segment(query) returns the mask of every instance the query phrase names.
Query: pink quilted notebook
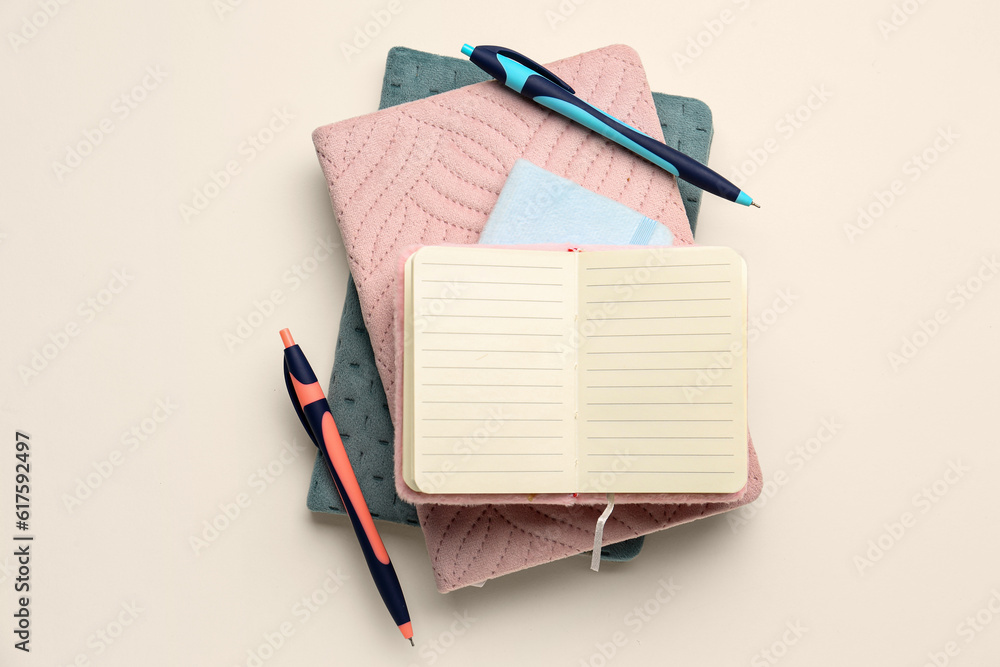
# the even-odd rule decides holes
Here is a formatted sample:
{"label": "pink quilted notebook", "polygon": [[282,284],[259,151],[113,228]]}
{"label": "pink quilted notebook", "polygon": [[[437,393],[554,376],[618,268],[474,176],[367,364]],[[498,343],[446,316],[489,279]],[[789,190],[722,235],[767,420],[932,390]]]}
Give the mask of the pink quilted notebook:
{"label": "pink quilted notebook", "polygon": [[[396,354],[393,326],[397,262],[403,248],[416,244],[475,243],[514,163],[520,157],[624,204],[669,227],[678,246],[693,242],[674,177],[616,145],[524,99],[495,82],[485,82],[319,128],[312,134],[319,160],[326,177],[382,381],[389,397],[396,395]],[[418,510],[440,591],[444,592],[590,549],[598,507],[496,504],[483,506],[419,505]],[[659,140],[663,138],[646,78],[637,54],[627,46],[611,46],[554,63],[548,67],[572,84],[583,98]],[[605,530],[605,543],[612,543],[751,502],[760,492],[760,470],[751,447],[747,489],[738,500],[700,504],[624,505],[616,509]],[[392,417],[398,430],[398,413]]]}

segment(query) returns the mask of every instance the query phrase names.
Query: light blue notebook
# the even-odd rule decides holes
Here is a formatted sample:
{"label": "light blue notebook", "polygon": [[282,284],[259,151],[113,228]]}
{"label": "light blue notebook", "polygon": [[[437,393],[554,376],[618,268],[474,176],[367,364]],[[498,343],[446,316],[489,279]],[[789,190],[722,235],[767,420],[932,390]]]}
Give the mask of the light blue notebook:
{"label": "light blue notebook", "polygon": [[521,158],[514,165],[479,239],[480,244],[508,245],[558,243],[601,245],[672,245],[673,236],[667,227],[618,202],[589,190],[574,182],[556,175]]}

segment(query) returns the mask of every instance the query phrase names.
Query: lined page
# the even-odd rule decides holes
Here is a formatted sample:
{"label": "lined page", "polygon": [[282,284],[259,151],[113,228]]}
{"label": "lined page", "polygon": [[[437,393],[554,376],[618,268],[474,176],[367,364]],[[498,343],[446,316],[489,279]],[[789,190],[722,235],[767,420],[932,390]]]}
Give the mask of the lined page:
{"label": "lined page", "polygon": [[575,352],[569,344],[576,305],[575,253],[459,247],[429,246],[412,255],[412,320],[406,331],[412,331],[413,367],[413,478],[420,491],[427,493],[520,493],[573,492],[577,484],[574,397],[576,387]]}
{"label": "lined page", "polygon": [[605,492],[734,492],[745,486],[747,474],[746,381],[745,329],[746,311],[745,267],[742,258],[729,248],[695,247],[691,248],[647,248],[620,251],[580,253],[579,284],[580,329],[583,340],[580,353],[579,404],[581,490]]}

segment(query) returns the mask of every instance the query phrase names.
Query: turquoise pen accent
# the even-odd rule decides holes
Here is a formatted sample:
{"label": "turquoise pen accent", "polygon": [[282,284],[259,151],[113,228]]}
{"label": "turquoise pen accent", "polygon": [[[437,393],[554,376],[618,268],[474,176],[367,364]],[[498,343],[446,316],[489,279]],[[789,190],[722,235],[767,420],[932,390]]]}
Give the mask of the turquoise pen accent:
{"label": "turquoise pen accent", "polygon": [[657,166],[707,192],[742,205],[760,207],[750,196],[716,172],[688,156],[654,139],[648,135],[578,98],[572,87],[541,65],[513,50],[495,46],[472,46],[464,44],[461,52],[485,72],[516,92],[620,145]]}

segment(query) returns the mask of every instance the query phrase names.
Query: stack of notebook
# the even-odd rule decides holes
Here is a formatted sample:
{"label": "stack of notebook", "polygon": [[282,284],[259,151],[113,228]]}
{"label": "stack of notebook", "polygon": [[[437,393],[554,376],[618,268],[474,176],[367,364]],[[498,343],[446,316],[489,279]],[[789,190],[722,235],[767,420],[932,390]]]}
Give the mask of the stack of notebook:
{"label": "stack of notebook", "polygon": [[[419,525],[423,529],[439,590],[444,592],[588,550],[607,489],[566,477],[518,487],[514,475],[497,484],[438,486],[424,474],[435,470],[423,462],[429,440],[416,436],[403,425],[416,412],[402,409],[407,392],[403,362],[403,308],[408,292],[399,278],[407,247],[452,244],[503,243],[536,243],[536,233],[566,233],[568,237],[542,239],[575,243],[691,245],[697,196],[689,191],[686,201],[673,178],[640,158],[491,82],[475,83],[484,77],[469,63],[394,48],[383,85],[383,111],[317,129],[314,140],[346,247],[352,276],[344,312],[330,392],[331,407],[375,517]],[[705,160],[711,128],[707,109],[697,101],[658,96],[655,104],[636,53],[618,45],[583,54],[549,66],[591,102],[659,140],[663,121],[682,132],[680,149]],[[745,504],[758,496],[762,479],[749,437],[745,445],[718,452],[732,460],[737,481],[727,485],[674,485],[664,494],[662,486],[629,482],[615,488],[619,502],[603,533],[608,557],[622,560],[638,554],[639,536]],[[578,228],[546,223],[545,212],[524,199],[525,186],[545,176],[531,173],[535,168],[568,180],[550,181],[548,204],[565,190],[565,202],[577,201],[572,182],[636,212],[633,216],[609,208],[605,216],[616,223],[604,229],[588,227],[580,214]],[[338,511],[339,505],[319,466],[310,486],[309,507],[317,511]],[[737,276],[737,263],[733,259],[703,263],[731,266],[727,279]],[[658,106],[667,113],[680,107],[675,123],[658,116]],[[580,262],[603,256],[584,248]],[[425,99],[414,100],[413,85],[422,85]],[[678,251],[668,252],[661,261],[676,264]],[[438,348],[421,343],[420,355]],[[704,468],[702,477],[725,473]],[[685,117],[686,106],[692,109],[694,120]],[[570,470],[560,463],[551,470]],[[616,552],[614,544],[629,543]]]}

